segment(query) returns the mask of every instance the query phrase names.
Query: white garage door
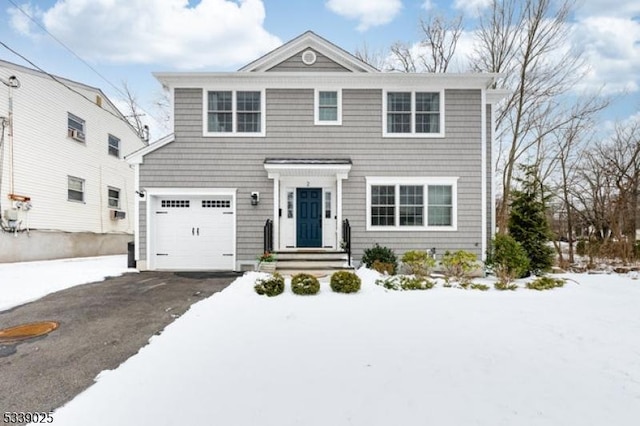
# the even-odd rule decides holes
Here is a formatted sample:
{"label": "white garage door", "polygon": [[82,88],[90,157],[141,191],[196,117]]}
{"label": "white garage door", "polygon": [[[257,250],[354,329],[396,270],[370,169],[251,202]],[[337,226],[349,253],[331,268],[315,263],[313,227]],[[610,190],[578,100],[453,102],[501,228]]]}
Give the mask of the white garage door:
{"label": "white garage door", "polygon": [[154,259],[155,269],[188,270],[234,270],[234,226],[235,216],[232,195],[219,196],[183,197],[178,196],[164,197],[154,197],[152,216],[155,240],[152,246],[152,255]]}

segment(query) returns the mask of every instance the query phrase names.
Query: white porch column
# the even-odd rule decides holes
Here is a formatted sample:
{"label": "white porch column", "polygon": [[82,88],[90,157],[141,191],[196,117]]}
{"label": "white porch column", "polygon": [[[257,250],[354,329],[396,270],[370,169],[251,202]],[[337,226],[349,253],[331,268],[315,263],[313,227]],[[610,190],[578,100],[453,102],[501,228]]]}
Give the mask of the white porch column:
{"label": "white porch column", "polygon": [[274,179],[273,195],[274,199],[273,212],[273,249],[278,251],[280,247],[279,242],[279,235],[280,237],[279,228],[280,220],[279,213],[280,191],[280,176],[278,173],[274,173],[269,176]]}
{"label": "white porch column", "polygon": [[337,245],[336,249],[341,246],[343,217],[342,210],[342,180],[347,178],[347,174],[337,173],[336,176],[336,219],[337,217],[336,230],[337,233],[336,238]]}

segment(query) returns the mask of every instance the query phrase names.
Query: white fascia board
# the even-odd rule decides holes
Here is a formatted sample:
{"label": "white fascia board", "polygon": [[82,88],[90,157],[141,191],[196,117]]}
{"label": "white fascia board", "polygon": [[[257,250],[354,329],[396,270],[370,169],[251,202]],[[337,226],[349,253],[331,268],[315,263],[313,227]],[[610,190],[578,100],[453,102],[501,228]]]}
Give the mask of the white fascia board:
{"label": "white fascia board", "polygon": [[205,87],[228,88],[241,88],[245,90],[249,88],[286,89],[326,87],[339,87],[343,89],[369,89],[376,88],[416,90],[461,89],[487,89],[492,83],[497,74],[481,73],[442,74],[424,73],[361,73],[339,72],[308,72],[279,72],[257,73],[242,72],[220,73],[195,73],[191,72],[181,73],[152,73],[160,83],[170,88],[201,88]]}
{"label": "white fascia board", "polygon": [[512,90],[502,89],[487,89],[486,92],[486,104],[495,104],[506,98],[512,94]]}
{"label": "white fascia board", "polygon": [[273,178],[283,176],[295,176],[300,174],[304,171],[313,171],[321,175],[329,176],[334,175],[338,176],[338,175],[346,177],[351,169],[351,164],[265,164],[264,167],[267,172],[269,178]]}
{"label": "white fascia board", "polygon": [[170,134],[146,146],[145,147],[125,156],[124,159],[130,164],[143,164],[143,157],[147,154],[152,152],[176,140],[174,134]]}
{"label": "white fascia board", "polygon": [[177,188],[155,187],[149,187],[147,188],[143,188],[147,195],[152,196],[167,196],[182,195],[186,196],[213,195],[234,195],[238,192],[236,188]]}

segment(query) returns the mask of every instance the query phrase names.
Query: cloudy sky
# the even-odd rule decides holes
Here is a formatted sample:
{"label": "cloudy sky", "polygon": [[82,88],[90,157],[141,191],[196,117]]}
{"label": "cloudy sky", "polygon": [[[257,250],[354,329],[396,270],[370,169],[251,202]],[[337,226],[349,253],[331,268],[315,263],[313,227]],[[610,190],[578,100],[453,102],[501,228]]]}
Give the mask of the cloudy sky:
{"label": "cloudy sky", "polygon": [[[419,36],[418,19],[434,12],[452,16],[463,13],[465,28],[459,51],[461,55],[471,47],[475,16],[489,4],[489,0],[213,0],[11,0],[0,0],[0,41],[48,72],[101,88],[116,102],[121,96],[113,86],[120,87],[125,80],[151,118],[155,115],[152,102],[162,91],[150,72],[187,70],[202,71],[232,71],[307,30],[311,30],[351,52],[365,44],[372,50],[383,49],[395,41],[416,42]],[[640,112],[640,0],[578,0],[571,22],[571,44],[583,50],[591,66],[590,74],[582,82],[580,90],[602,90],[618,99],[605,118],[623,120]],[[0,59],[25,65],[25,61],[0,44]],[[156,129],[154,136],[162,136]]]}

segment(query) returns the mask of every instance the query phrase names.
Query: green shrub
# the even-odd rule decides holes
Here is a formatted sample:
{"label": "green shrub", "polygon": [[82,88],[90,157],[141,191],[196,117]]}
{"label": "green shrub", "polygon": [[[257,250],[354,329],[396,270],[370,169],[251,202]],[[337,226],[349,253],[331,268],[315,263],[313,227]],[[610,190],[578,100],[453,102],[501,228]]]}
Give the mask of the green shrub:
{"label": "green shrub", "polygon": [[430,275],[435,265],[435,260],[426,251],[416,250],[412,250],[404,253],[402,259],[402,263],[406,266],[410,273],[419,276],[426,276]]}
{"label": "green shrub", "polygon": [[[496,275],[505,288],[515,279],[519,277],[529,269],[529,260],[526,252],[520,244],[510,235],[497,234],[492,242],[493,250],[493,265]],[[502,288],[495,287],[498,289],[506,289]]]}
{"label": "green shrub", "polygon": [[509,282],[499,281],[495,283],[494,282],[494,287],[498,290],[510,290],[514,291],[518,288],[517,284]]}
{"label": "green shrub", "polygon": [[355,273],[347,271],[338,271],[333,274],[330,279],[330,286],[334,292],[345,293],[353,293],[359,291],[361,287],[361,280]]}
{"label": "green shrub", "polygon": [[372,269],[373,269],[382,274],[390,275],[394,275],[395,268],[394,264],[385,262],[381,262],[380,260],[376,260],[373,262]]}
{"label": "green shrub", "polygon": [[567,282],[563,279],[556,279],[549,277],[543,276],[545,277],[540,277],[526,284],[527,289],[539,290],[537,291],[547,290],[563,286]]}
{"label": "green shrub", "polygon": [[376,260],[382,263],[388,263],[393,265],[392,271],[390,274],[395,274],[397,267],[397,258],[393,250],[387,247],[380,246],[376,243],[373,248],[365,249],[362,259],[362,262],[369,268],[373,268],[373,265]]}
{"label": "green shrub", "polygon": [[470,286],[470,288],[476,290],[485,291],[489,290],[490,286],[479,283],[471,283]]}
{"label": "green shrub", "polygon": [[470,274],[479,267],[476,255],[468,251],[463,250],[459,250],[452,253],[448,251],[445,252],[441,262],[444,269],[444,273],[447,279],[453,278],[455,280],[465,282],[470,280]]}
{"label": "green shrub", "polygon": [[301,273],[293,276],[291,283],[293,293],[300,295],[310,295],[317,294],[320,289],[320,284],[317,278],[313,276],[308,274]]}
{"label": "green shrub", "polygon": [[583,239],[581,239],[577,241],[575,249],[576,249],[576,254],[580,255],[581,256],[585,256],[587,253],[587,241]]}
{"label": "green shrub", "polygon": [[284,278],[278,273],[274,273],[273,275],[267,278],[257,280],[254,288],[256,292],[260,295],[265,295],[270,297],[279,295],[284,292],[285,284]]}
{"label": "green shrub", "polygon": [[376,280],[375,284],[379,285],[392,290],[424,290],[433,288],[435,286],[435,282],[423,277],[412,277],[403,275],[399,275]]}

